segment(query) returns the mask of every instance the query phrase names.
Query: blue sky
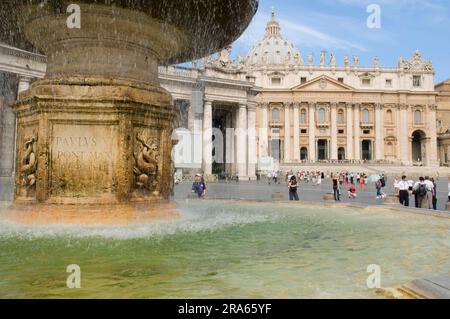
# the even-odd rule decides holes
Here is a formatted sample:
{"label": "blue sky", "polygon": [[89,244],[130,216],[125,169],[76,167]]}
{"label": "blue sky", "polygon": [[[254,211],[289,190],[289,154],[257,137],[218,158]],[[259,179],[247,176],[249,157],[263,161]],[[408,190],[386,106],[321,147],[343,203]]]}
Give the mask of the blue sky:
{"label": "blue sky", "polygon": [[[342,65],[344,54],[360,56],[360,64],[364,66],[371,66],[375,55],[380,56],[380,65],[388,67],[396,67],[400,56],[410,59],[415,50],[419,49],[424,59],[433,61],[436,73],[436,84],[450,77],[450,0],[287,0],[260,0],[259,9],[251,24],[244,34],[233,44],[233,54],[246,55],[251,47],[264,36],[266,24],[270,17],[273,6],[282,29],[282,34],[299,48],[304,58],[312,51],[317,62],[320,51],[335,52],[338,64]],[[366,7],[371,4],[378,4],[381,9],[381,29],[371,29],[367,27],[367,19],[369,15]]]}

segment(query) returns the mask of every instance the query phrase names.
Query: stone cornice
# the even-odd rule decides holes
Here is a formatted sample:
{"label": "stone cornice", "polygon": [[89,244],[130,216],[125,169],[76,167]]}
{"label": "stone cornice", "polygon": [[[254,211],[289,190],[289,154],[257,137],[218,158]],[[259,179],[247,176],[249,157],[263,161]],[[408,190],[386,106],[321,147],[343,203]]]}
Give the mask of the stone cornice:
{"label": "stone cornice", "polygon": [[33,53],[16,48],[0,43],[0,54],[5,54],[5,55],[17,57],[30,60],[41,63],[47,63],[47,57],[43,55]]}

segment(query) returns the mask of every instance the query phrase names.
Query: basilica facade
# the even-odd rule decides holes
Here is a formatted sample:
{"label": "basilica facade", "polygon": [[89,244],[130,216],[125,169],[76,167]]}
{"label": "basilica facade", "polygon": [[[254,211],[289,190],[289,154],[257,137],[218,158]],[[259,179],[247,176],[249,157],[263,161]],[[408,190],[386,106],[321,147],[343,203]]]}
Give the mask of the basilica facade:
{"label": "basilica facade", "polygon": [[[264,38],[253,47],[245,57],[239,56],[236,61],[230,58],[230,47],[200,61],[192,62],[192,66],[160,66],[159,71],[160,84],[172,95],[174,105],[179,112],[179,118],[173,138],[178,142],[174,149],[175,166],[179,173],[202,172],[206,175],[228,174],[253,179],[259,170],[267,170],[274,165],[295,169],[319,163],[370,164],[431,167],[448,164],[450,156],[448,117],[450,109],[448,80],[435,88],[433,64],[416,51],[408,58],[401,57],[396,67],[383,67],[375,56],[370,67],[360,65],[358,56],[346,56],[339,62],[334,54],[323,52],[317,55],[302,52],[285,38],[274,14],[267,24]],[[0,180],[13,180],[14,164],[15,117],[10,107],[19,92],[27,90],[33,80],[44,77],[46,70],[46,57],[0,44],[0,119],[2,124],[0,132]]]}
{"label": "basilica facade", "polygon": [[[206,176],[224,171],[253,179],[256,170],[268,159],[283,166],[297,167],[318,163],[375,164],[406,166],[439,166],[437,121],[438,117],[437,93],[435,89],[433,63],[423,59],[418,50],[408,59],[400,57],[397,67],[380,67],[378,56],[373,59],[373,66],[360,66],[358,56],[345,57],[340,65],[333,53],[321,53],[316,61],[311,52],[305,56],[291,43],[282,36],[280,25],[273,14],[267,25],[265,37],[252,48],[246,57],[238,57],[237,62],[230,59],[230,49],[226,48],[215,57],[206,58],[188,72],[199,72],[196,83],[204,100],[199,110],[198,117],[201,130],[193,126],[196,100],[190,99],[194,106],[190,108],[188,103],[180,110],[185,113],[187,131],[202,137],[202,149],[192,150],[196,154],[202,154],[201,167]],[[211,139],[211,129],[224,127],[247,128],[248,132],[246,139],[237,135],[234,139],[222,138],[227,134],[222,130],[220,141],[227,140],[218,157],[214,150],[217,146],[214,132]],[[180,89],[179,82],[164,73],[182,72],[180,68],[162,68],[160,72],[163,84],[171,93]],[[245,152],[246,164],[241,163],[234,153]],[[231,162],[225,159],[223,154],[231,154]],[[174,99],[178,98],[180,92],[174,92]]]}

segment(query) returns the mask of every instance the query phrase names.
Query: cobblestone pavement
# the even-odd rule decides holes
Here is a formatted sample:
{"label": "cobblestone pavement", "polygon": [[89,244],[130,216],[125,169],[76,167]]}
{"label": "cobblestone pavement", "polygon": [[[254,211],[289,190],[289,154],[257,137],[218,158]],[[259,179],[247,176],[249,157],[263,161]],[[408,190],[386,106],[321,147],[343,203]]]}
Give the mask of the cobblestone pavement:
{"label": "cobblestone pavement", "polygon": [[[206,197],[210,199],[236,199],[259,200],[272,200],[272,193],[279,192],[283,195],[285,201],[289,199],[288,193],[288,189],[284,181],[276,185],[261,181],[255,182],[237,182],[228,182],[207,183],[207,193]],[[331,180],[326,180],[319,186],[314,186],[310,183],[300,183],[298,193],[301,201],[318,202],[323,201],[323,196],[327,193],[331,193],[332,189]],[[358,185],[357,189],[358,197],[354,200],[349,199],[347,195],[348,186],[344,185],[341,191],[341,200],[345,203],[355,203],[370,205],[379,205],[383,204],[383,200],[377,200],[376,197],[375,187],[372,185],[366,186],[362,192]],[[438,189],[438,209],[445,210],[448,197],[448,181],[438,181],[437,185]],[[187,197],[191,194],[191,183],[185,182],[175,186],[175,199],[183,199]],[[388,183],[387,187],[383,191],[388,194],[394,192],[393,187]],[[414,207],[414,197],[410,196],[410,206]]]}

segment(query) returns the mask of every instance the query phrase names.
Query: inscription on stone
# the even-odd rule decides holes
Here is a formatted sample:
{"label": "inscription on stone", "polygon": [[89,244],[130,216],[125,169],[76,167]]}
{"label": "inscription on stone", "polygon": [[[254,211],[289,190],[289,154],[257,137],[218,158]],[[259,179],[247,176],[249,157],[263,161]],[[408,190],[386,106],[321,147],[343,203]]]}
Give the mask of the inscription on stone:
{"label": "inscription on stone", "polygon": [[52,165],[51,184],[51,192],[53,196],[87,196],[109,194],[114,192],[116,184],[115,174],[116,170],[118,141],[118,134],[116,126],[94,125],[71,125],[55,124],[53,127],[53,134],[51,142],[51,161]]}

